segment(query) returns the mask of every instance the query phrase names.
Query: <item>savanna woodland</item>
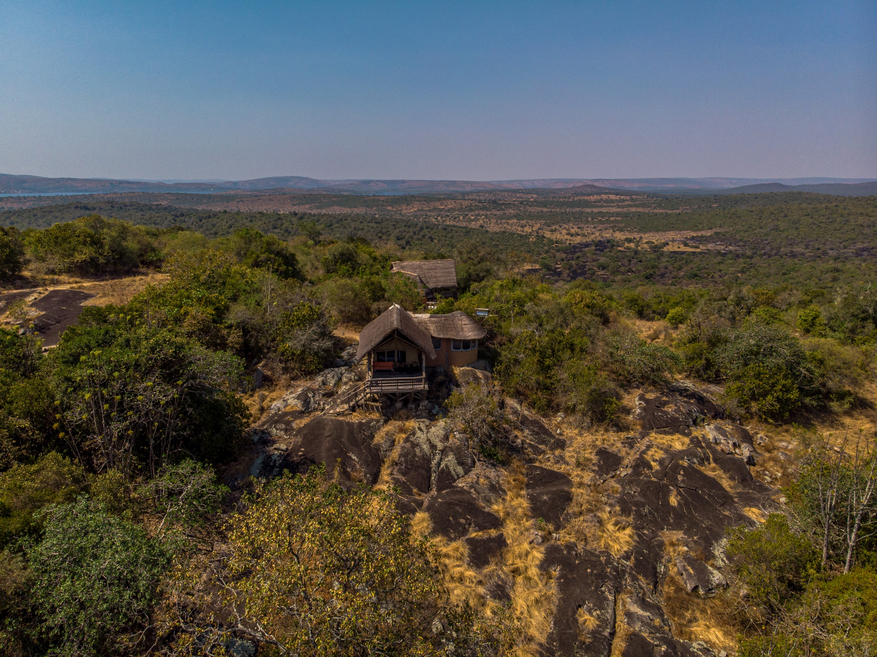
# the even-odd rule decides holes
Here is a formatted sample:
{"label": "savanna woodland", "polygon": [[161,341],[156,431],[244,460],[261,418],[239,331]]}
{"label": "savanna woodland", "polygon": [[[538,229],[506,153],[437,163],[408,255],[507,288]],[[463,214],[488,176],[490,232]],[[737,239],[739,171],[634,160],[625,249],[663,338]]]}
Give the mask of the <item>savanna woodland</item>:
{"label": "savanna woodland", "polygon": [[[5,655],[621,655],[860,656],[877,654],[877,385],[877,197],[841,197],[800,193],[674,197],[573,190],[378,197],[314,193],[143,194],[5,199],[0,226],[0,503],[0,652]],[[334,403],[362,381],[365,366],[353,359],[358,331],[394,303],[414,313],[488,310],[475,367],[430,372],[427,400],[340,412]],[[393,261],[454,258],[459,289],[429,305],[412,278],[390,272]],[[87,292],[83,311],[50,348],[44,348],[42,297],[62,289]]]}

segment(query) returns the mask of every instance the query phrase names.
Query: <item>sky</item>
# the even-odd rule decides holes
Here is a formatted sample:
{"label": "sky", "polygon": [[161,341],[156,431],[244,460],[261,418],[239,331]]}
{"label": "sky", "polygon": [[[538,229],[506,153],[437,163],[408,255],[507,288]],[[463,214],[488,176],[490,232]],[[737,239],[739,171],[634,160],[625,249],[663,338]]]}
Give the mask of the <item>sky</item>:
{"label": "sky", "polygon": [[781,178],[817,176],[877,178],[877,3],[873,0],[749,0],[531,2],[468,0],[373,2],[218,0],[1,0],[0,5],[0,174],[141,179],[239,180],[288,174],[324,178],[500,180],[542,178],[732,177]]}

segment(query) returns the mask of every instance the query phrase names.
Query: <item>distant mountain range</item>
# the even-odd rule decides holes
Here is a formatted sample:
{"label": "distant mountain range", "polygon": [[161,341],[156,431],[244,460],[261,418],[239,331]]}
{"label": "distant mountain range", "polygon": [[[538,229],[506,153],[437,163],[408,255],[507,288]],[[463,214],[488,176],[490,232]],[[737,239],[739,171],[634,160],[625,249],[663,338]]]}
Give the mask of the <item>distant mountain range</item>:
{"label": "distant mountain range", "polygon": [[95,194],[133,192],[158,193],[210,193],[277,190],[317,191],[388,195],[541,189],[585,188],[656,193],[714,194],[719,193],[752,193],[786,191],[801,191],[850,196],[877,195],[877,180],[861,179],[815,178],[781,179],[703,178],[589,179],[540,179],[497,181],[413,180],[323,180],[297,176],[272,177],[241,181],[155,181],[69,178],[48,178],[35,176],[0,174],[0,194]]}

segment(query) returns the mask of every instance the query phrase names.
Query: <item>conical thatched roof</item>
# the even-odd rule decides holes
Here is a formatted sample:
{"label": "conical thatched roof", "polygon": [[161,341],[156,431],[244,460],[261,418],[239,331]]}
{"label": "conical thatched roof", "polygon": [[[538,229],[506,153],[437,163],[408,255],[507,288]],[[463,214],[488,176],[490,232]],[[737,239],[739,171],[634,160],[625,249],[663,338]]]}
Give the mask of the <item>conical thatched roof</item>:
{"label": "conical thatched roof", "polygon": [[435,352],[433,348],[430,334],[416,321],[412,315],[399,306],[395,304],[366,326],[360,333],[360,340],[357,352],[356,359],[360,359],[381,343],[389,336],[395,332],[412,343],[427,354],[431,358],[435,358]]}
{"label": "conical thatched roof", "polygon": [[455,260],[451,259],[441,260],[397,261],[392,263],[392,272],[398,272],[410,276],[417,282],[422,283],[427,289],[453,288],[457,287],[457,281],[455,265]]}
{"label": "conical thatched roof", "polygon": [[438,338],[465,340],[475,340],[483,338],[487,331],[476,321],[466,313],[458,310],[448,314],[417,314],[412,317],[432,336]]}

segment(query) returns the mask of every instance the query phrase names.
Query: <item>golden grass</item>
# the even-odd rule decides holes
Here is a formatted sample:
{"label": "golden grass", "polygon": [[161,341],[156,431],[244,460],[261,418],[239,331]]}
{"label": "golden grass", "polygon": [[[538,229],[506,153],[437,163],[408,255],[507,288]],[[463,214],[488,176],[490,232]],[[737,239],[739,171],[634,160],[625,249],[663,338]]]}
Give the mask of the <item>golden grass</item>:
{"label": "golden grass", "polygon": [[517,461],[507,473],[504,481],[508,496],[495,504],[492,510],[500,517],[503,523],[503,531],[508,544],[502,554],[501,570],[509,575],[513,583],[511,594],[511,612],[520,625],[521,631],[516,643],[515,654],[522,656],[538,654],[538,646],[544,642],[552,627],[557,595],[554,581],[556,573],[542,570],[540,565],[544,557],[544,549],[533,542],[536,526],[525,495],[523,465]]}
{"label": "golden grass", "polygon": [[599,622],[598,618],[586,610],[582,607],[578,607],[576,614],[580,630],[580,638],[586,638],[587,634],[595,629],[599,626]]}
{"label": "golden grass", "polygon": [[707,599],[695,593],[688,593],[671,560],[669,572],[662,585],[661,595],[663,608],[670,622],[673,635],[684,640],[693,642],[701,641],[707,644],[716,652],[736,653],[736,642],[737,628],[728,620],[733,617],[729,607],[731,603],[724,593]]}
{"label": "golden grass", "polygon": [[765,523],[767,519],[769,514],[763,510],[758,508],[752,507],[744,507],[742,510],[745,515],[750,518],[761,524]]}
{"label": "golden grass", "polygon": [[610,657],[622,657],[632,629],[623,622],[627,602],[628,594],[621,593],[616,596],[615,613],[616,622],[615,631]]}
{"label": "golden grass", "polygon": [[605,510],[598,513],[600,524],[597,535],[597,543],[601,549],[608,551],[615,557],[620,557],[632,548],[635,534],[629,518],[612,514]]}
{"label": "golden grass", "polygon": [[714,463],[710,463],[709,465],[699,466],[695,466],[702,472],[717,481],[727,491],[732,494],[739,489],[739,485],[731,479],[724,470]]}
{"label": "golden grass", "polygon": [[426,539],[435,551],[444,586],[448,592],[452,604],[468,604],[489,616],[499,608],[499,604],[488,597],[485,593],[485,575],[489,575],[493,569],[489,566],[483,574],[468,563],[468,547],[463,540],[451,541],[440,535],[431,535],[431,521],[427,512],[419,511],[413,517],[411,523],[412,534],[417,538]]}
{"label": "golden grass", "polygon": [[378,488],[385,488],[391,484],[390,475],[398,460],[398,455],[399,449],[404,439],[412,430],[415,424],[413,420],[400,421],[392,420],[388,422],[377,431],[373,439],[372,444],[377,445],[381,444],[390,438],[393,440],[393,447],[382,465],[376,486]]}
{"label": "golden grass", "polygon": [[66,288],[80,290],[96,295],[86,301],[81,305],[88,306],[123,305],[129,303],[134,296],[145,289],[149,285],[161,285],[170,278],[167,274],[153,272],[148,274],[101,281],[83,281],[59,286]]}
{"label": "golden grass", "polygon": [[429,538],[432,526],[432,525],[429,515],[424,511],[417,511],[411,519],[411,530],[413,535],[418,538],[425,539]]}
{"label": "golden grass", "polygon": [[246,393],[240,396],[250,414],[252,422],[257,422],[270,407],[275,402],[281,398],[289,389],[288,382],[282,379],[264,387]]}

